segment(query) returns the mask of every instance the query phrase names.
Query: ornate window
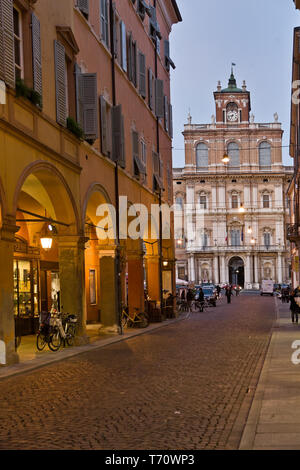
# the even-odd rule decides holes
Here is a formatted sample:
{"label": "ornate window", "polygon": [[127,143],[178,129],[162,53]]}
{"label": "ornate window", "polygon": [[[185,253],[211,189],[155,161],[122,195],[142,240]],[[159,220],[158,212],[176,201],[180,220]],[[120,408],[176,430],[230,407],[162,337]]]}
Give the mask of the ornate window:
{"label": "ornate window", "polygon": [[178,207],[179,205],[180,210],[183,210],[183,200],[182,196],[178,195],[177,194],[175,201],[175,203]]}
{"label": "ornate window", "polygon": [[267,249],[268,248],[271,246],[271,234],[270,232],[266,232],[263,234],[264,240],[264,245]]}
{"label": "ornate window", "polygon": [[208,147],[203,143],[199,143],[196,148],[196,162],[197,168],[201,169],[199,170],[207,171],[208,169]]}
{"label": "ornate window", "polygon": [[264,210],[266,207],[267,209],[270,208],[270,195],[268,194],[263,194],[263,206]]}
{"label": "ornate window", "polygon": [[262,142],[259,146],[259,165],[260,169],[264,170],[271,169],[271,145],[267,142]]}
{"label": "ornate window", "polygon": [[238,229],[232,229],[231,232],[231,246],[240,246],[241,244],[241,231]]}
{"label": "ornate window", "polygon": [[239,207],[239,198],[238,194],[234,193],[233,193],[231,197],[232,209],[238,209]]}
{"label": "ornate window", "polygon": [[232,168],[239,168],[240,166],[240,152],[239,147],[237,143],[232,142],[228,144],[227,151],[228,155],[230,158],[229,167]]}

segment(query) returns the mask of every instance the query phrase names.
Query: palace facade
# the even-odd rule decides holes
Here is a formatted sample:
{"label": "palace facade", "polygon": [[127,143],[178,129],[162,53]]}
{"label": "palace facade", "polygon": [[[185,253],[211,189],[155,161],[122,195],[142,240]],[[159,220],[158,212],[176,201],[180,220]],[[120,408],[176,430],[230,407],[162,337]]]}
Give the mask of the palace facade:
{"label": "palace facade", "polygon": [[293,169],[282,164],[282,139],[283,131],[276,112],[272,123],[257,123],[251,111],[251,97],[245,82],[239,89],[232,71],[228,86],[222,90],[220,82],[214,95],[216,114],[212,116],[210,124],[193,124],[191,115],[184,127],[185,153],[185,167],[173,169],[174,201],[178,208],[185,208],[183,230],[179,221],[181,216],[178,210],[175,222],[176,252],[176,272],[177,282],[184,280],[193,283],[212,282],[218,284],[230,283],[239,285],[247,289],[258,289],[262,279],[272,279],[278,283],[289,282],[291,273],[290,254],[286,239],[286,227],[289,220],[289,208],[287,195],[287,189],[293,177]]}

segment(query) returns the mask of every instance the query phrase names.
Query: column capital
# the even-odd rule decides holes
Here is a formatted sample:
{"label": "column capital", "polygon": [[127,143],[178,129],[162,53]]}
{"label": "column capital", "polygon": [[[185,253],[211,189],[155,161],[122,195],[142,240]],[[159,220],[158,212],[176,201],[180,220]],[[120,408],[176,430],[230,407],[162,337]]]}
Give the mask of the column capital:
{"label": "column capital", "polygon": [[21,228],[15,224],[15,218],[11,217],[5,217],[3,220],[2,226],[0,232],[0,236],[1,240],[14,243],[15,241],[15,235],[18,231]]}
{"label": "column capital", "polygon": [[56,239],[60,248],[64,248],[85,249],[85,245],[89,240],[89,238],[81,235],[67,235],[63,236],[59,235]]}

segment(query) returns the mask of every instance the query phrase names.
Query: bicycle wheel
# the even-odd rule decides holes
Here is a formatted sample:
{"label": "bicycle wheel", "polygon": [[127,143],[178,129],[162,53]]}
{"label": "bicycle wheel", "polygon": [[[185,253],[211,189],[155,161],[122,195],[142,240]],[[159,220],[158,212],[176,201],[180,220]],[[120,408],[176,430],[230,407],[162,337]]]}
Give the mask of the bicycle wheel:
{"label": "bicycle wheel", "polygon": [[66,337],[66,341],[69,347],[70,346],[74,346],[75,342],[75,336],[76,328],[74,324],[69,324],[68,329],[67,327]]}
{"label": "bicycle wheel", "polygon": [[52,351],[56,351],[60,348],[62,343],[62,339],[60,334],[59,329],[57,329],[51,334],[49,344],[48,342],[49,347]]}
{"label": "bicycle wheel", "polygon": [[36,340],[37,348],[40,351],[44,350],[45,346],[46,346],[47,342],[44,335],[40,333],[37,336]]}
{"label": "bicycle wheel", "polygon": [[148,316],[147,317],[144,313],[140,312],[136,317],[135,323],[136,327],[141,328],[145,328],[149,325],[149,321]]}

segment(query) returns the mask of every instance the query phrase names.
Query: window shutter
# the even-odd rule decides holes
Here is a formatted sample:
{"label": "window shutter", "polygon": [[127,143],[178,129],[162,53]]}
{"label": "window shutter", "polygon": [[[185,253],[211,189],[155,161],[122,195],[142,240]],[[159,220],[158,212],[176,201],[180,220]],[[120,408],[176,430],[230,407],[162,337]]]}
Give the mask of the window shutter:
{"label": "window shutter", "polygon": [[13,88],[15,87],[15,66],[14,43],[13,20],[13,0],[0,0],[0,78],[9,86]]}
{"label": "window shutter", "polygon": [[120,25],[120,29],[121,45],[121,64],[124,71],[127,72],[127,53],[126,34],[126,27],[123,21],[122,21]]}
{"label": "window shutter", "polygon": [[169,106],[167,96],[164,96],[164,123],[166,132],[169,132]]}
{"label": "window shutter", "polygon": [[155,82],[155,111],[156,117],[163,118],[164,116],[164,84],[162,80],[156,79]]}
{"label": "window shutter", "polygon": [[77,0],[77,6],[81,11],[83,13],[88,16],[89,14],[89,0]]}
{"label": "window shutter", "polygon": [[102,154],[107,155],[108,151],[107,132],[108,131],[107,126],[106,102],[106,101],[103,96],[100,96],[100,109],[101,129],[101,148]]}
{"label": "window shutter", "polygon": [[137,46],[136,41],[133,41],[132,44],[132,81],[135,87],[137,87],[137,63],[138,59],[137,58]]}
{"label": "window shutter", "polygon": [[139,158],[139,136],[138,132],[134,131],[132,133],[132,144],[133,156]]}
{"label": "window shutter", "polygon": [[165,66],[169,72],[170,68],[170,64],[174,70],[176,67],[173,61],[171,60],[170,55],[170,44],[168,40],[165,40],[164,43],[165,62]]}
{"label": "window shutter", "polygon": [[65,79],[66,81],[65,60],[65,49],[62,44],[55,40],[54,42],[55,50],[55,65],[56,87],[56,106],[57,122],[62,125],[66,127],[66,86]]}
{"label": "window shutter", "polygon": [[145,56],[144,54],[140,52],[139,55],[139,91],[142,97],[145,98],[146,98],[146,63]]}
{"label": "window shutter", "polygon": [[153,83],[154,76],[152,71],[150,67],[148,70],[148,90],[149,106],[151,110],[154,110],[154,105],[153,100],[154,96]]}
{"label": "window shutter", "polygon": [[173,137],[173,109],[171,103],[169,106],[169,134],[172,139]]}
{"label": "window shutter", "polygon": [[127,51],[127,74],[130,81],[132,81],[132,35],[130,32],[128,35],[127,46],[128,50]]}
{"label": "window shutter", "polygon": [[76,118],[77,122],[83,130],[83,111],[82,90],[81,68],[77,65],[79,64],[75,63],[75,71],[74,69],[75,77],[76,98]]}
{"label": "window shutter", "polygon": [[123,168],[125,168],[125,152],[124,143],[125,145],[124,138],[124,119],[122,113],[122,105],[117,105],[112,108],[112,159],[116,162]]}
{"label": "window shutter", "polygon": [[108,37],[108,13],[107,0],[101,0],[101,31],[102,39],[108,47],[109,44]]}
{"label": "window shutter", "polygon": [[86,139],[91,140],[95,140],[98,136],[98,126],[97,103],[97,74],[96,73],[86,74],[81,74],[82,86],[83,115],[83,128]]}
{"label": "window shutter", "polygon": [[42,96],[42,71],[41,50],[40,24],[39,20],[34,13],[32,13],[32,42],[33,64],[33,82],[34,90]]}

